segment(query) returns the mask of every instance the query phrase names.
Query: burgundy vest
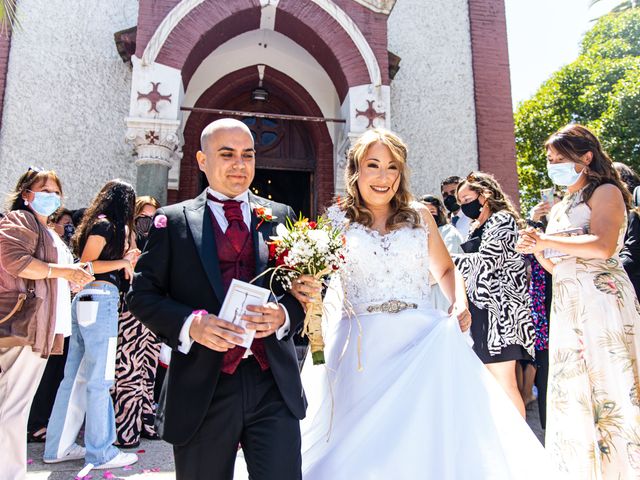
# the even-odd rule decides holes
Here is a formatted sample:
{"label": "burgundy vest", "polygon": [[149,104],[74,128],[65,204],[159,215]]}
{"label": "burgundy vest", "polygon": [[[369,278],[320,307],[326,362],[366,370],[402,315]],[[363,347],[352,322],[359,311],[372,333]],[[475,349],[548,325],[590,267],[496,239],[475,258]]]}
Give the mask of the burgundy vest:
{"label": "burgundy vest", "polygon": [[[249,282],[256,276],[256,267],[252,235],[250,230],[241,252],[237,252],[233,245],[223,232],[210,208],[207,207],[213,228],[222,280],[224,294],[226,294],[233,278],[247,282]],[[263,370],[269,369],[268,362],[262,339],[254,339],[250,349]],[[234,347],[233,349],[226,352],[225,357],[234,356],[238,356],[240,347]],[[230,358],[226,358],[223,362],[223,371],[229,362]]]}

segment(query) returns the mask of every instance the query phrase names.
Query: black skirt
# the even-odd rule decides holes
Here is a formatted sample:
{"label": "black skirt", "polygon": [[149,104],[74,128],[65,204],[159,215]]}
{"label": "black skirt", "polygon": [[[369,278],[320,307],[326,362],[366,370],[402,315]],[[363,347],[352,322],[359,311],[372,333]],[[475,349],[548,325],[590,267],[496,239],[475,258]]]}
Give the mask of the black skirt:
{"label": "black skirt", "polygon": [[503,348],[499,354],[495,355],[490,354],[487,341],[488,337],[488,311],[478,307],[471,301],[469,301],[469,308],[472,318],[471,331],[471,335],[474,342],[473,349],[482,362],[486,364],[518,360],[533,360],[523,346],[517,344],[509,345]]}

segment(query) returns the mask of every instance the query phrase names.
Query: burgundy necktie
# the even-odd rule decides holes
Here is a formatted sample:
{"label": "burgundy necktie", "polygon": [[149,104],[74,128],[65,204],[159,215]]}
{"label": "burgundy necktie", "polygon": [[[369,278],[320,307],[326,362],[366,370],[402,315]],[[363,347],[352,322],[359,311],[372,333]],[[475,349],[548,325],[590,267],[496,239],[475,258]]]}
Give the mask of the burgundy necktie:
{"label": "burgundy necktie", "polygon": [[[241,207],[241,203],[235,200],[221,200],[208,193],[207,197],[211,200],[222,204],[225,216],[229,224],[225,234],[237,252],[241,251],[249,235],[249,231],[244,221]],[[223,358],[222,372],[229,374],[233,374],[242,360],[246,349],[244,347],[236,346],[226,352]],[[251,350],[263,371],[269,368],[268,361],[262,339],[254,339],[251,346]]]}
{"label": "burgundy necktie", "polygon": [[225,235],[229,240],[237,252],[241,251],[249,235],[249,231],[245,223],[241,208],[241,202],[232,199],[226,200],[220,200],[208,193],[208,198],[223,205],[224,214],[229,224],[225,232]]}

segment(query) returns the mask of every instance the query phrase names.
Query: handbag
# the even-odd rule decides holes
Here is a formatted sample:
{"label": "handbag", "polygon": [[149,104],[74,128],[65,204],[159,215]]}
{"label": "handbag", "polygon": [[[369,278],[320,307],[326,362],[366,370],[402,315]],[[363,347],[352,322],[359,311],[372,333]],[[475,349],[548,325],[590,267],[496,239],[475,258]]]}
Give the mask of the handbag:
{"label": "handbag", "polygon": [[[27,292],[8,292],[0,293],[0,348],[8,348],[20,346],[33,346],[35,342],[36,332],[37,327],[35,317],[43,302],[42,298],[36,296],[35,291],[35,281],[30,278],[27,282]],[[38,245],[43,242],[41,229],[39,226]]]}
{"label": "handbag", "polygon": [[36,326],[35,317],[43,302],[43,299],[35,295],[35,283],[32,279],[27,282],[27,292],[7,292],[0,294],[0,348],[6,348],[20,346],[32,346],[35,340]]}

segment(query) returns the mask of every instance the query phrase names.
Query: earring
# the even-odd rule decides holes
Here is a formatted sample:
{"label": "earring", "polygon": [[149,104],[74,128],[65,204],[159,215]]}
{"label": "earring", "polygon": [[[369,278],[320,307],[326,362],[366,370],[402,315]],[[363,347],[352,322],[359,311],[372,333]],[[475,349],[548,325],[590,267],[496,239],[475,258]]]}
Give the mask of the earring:
{"label": "earring", "polygon": [[29,201],[28,200],[24,200],[24,203],[27,207],[29,205]]}

